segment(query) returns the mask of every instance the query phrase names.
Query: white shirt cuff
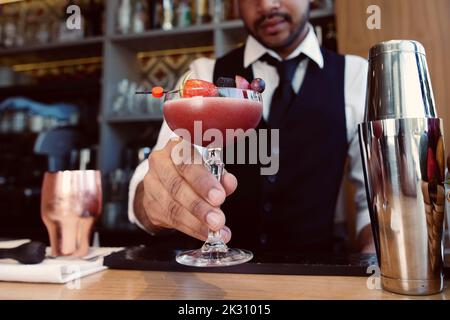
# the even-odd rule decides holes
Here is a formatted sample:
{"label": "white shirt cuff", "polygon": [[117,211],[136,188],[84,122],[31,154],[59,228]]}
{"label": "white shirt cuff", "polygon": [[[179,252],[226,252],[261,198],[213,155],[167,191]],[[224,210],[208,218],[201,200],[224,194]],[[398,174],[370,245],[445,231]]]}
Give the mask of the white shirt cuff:
{"label": "white shirt cuff", "polygon": [[134,210],[134,204],[135,194],[138,186],[143,180],[149,168],[148,162],[149,161],[145,160],[137,167],[130,181],[129,187],[128,204],[128,218],[131,223],[136,224],[140,228],[145,231],[151,234],[139,221],[136,217]]}

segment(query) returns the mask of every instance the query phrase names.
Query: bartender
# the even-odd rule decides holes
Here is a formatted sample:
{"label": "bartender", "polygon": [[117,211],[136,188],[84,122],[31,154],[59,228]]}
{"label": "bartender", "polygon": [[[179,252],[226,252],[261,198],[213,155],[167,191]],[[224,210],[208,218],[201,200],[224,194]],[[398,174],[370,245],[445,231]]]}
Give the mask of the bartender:
{"label": "bartender", "polygon": [[310,22],[310,0],[239,0],[241,17],[249,34],[245,45],[216,60],[202,58],[194,61],[190,66],[191,78],[214,82],[220,77],[240,75],[249,80],[260,78],[266,80],[266,90],[263,96],[263,118],[258,128],[280,129],[279,169],[276,175],[262,176],[254,165],[226,165],[227,172],[219,183],[201,164],[175,165],[171,157],[171,151],[178,142],[171,139],[174,135],[164,122],[157,143],[148,160],[139,165],[130,183],[129,204],[129,219],[154,236],[172,229],[203,241],[207,238],[208,228],[219,232],[226,243],[231,240],[240,246],[256,252],[331,252],[333,247],[333,231],[337,199],[345,171],[356,187],[355,202],[357,208],[356,223],[357,240],[360,252],[373,252],[374,248],[366,199],[357,133],[357,124],[363,120],[366,90],[367,62],[360,57],[336,54],[321,47]]}

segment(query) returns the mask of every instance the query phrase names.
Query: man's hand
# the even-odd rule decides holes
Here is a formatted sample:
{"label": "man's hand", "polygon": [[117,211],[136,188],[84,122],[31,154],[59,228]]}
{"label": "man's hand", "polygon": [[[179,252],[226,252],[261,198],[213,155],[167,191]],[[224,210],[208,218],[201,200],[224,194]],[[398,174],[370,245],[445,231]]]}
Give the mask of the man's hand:
{"label": "man's hand", "polygon": [[360,253],[375,253],[376,251],[374,242],[373,237],[372,230],[370,225],[366,225],[360,232],[358,238],[358,244]]}
{"label": "man's hand", "polygon": [[135,213],[138,220],[148,229],[155,232],[167,229],[175,229],[201,240],[206,240],[209,228],[215,231],[219,231],[223,240],[227,243],[231,237],[231,230],[225,226],[225,216],[219,207],[224,201],[226,197],[235,191],[237,184],[236,178],[231,174],[225,173],[220,183],[204,166],[200,161],[191,164],[194,159],[198,160],[202,158],[192,146],[192,155],[191,162],[184,161],[180,164],[172,158],[172,149],[181,141],[170,141],[164,149],[152,152],[149,157],[149,170],[143,181],[138,188],[135,199]]}

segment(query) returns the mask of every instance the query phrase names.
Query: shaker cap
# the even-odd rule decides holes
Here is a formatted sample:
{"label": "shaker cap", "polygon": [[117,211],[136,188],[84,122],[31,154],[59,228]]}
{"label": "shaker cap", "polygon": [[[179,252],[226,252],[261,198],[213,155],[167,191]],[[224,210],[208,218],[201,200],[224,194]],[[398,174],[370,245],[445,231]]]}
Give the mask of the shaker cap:
{"label": "shaker cap", "polygon": [[392,40],[377,44],[371,49],[370,53],[365,114],[365,122],[375,121],[389,119],[422,118],[436,118],[437,116],[433,92],[431,84],[431,80],[428,69],[427,60],[423,45],[416,41],[410,40]]}
{"label": "shaker cap", "polygon": [[421,54],[426,56],[425,48],[423,46],[420,42],[412,40],[392,40],[383,42],[377,44],[371,48],[369,56],[369,60],[375,58],[375,57],[385,53],[398,52],[409,52]]}

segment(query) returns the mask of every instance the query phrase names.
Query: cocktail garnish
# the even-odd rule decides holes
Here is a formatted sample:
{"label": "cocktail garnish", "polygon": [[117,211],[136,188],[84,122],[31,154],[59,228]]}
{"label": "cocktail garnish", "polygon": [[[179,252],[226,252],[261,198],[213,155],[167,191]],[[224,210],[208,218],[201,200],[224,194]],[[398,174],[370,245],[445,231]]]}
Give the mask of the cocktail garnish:
{"label": "cocktail garnish", "polygon": [[183,89],[181,92],[182,97],[193,97],[197,96],[210,97],[214,97],[218,95],[217,88],[214,84],[206,81],[195,79],[190,79],[192,80],[187,80],[184,85]]}
{"label": "cocktail garnish", "polygon": [[250,87],[251,89],[260,93],[263,93],[265,89],[265,82],[263,79],[259,78],[256,78],[251,82]]}
{"label": "cocktail garnish", "polygon": [[164,89],[161,87],[155,87],[153,88],[152,89],[152,96],[155,98],[159,98],[163,97],[164,93]]}
{"label": "cocktail garnish", "polygon": [[192,72],[190,71],[186,73],[184,77],[180,83],[178,90],[181,94],[183,93],[186,82],[188,81],[192,74]]}
{"label": "cocktail garnish", "polygon": [[181,82],[178,90],[167,91],[158,86],[153,88],[149,91],[136,92],[136,94],[150,94],[155,98],[161,98],[168,93],[175,93],[179,92],[181,97],[185,98],[199,96],[208,97],[223,96],[218,89],[225,88],[235,88],[243,90],[252,90],[261,93],[265,91],[265,81],[259,78],[255,78],[250,84],[245,78],[236,74],[235,79],[224,77],[220,77],[216,82],[217,86],[212,83],[203,80],[195,79],[189,79],[191,74],[189,71],[185,76]]}
{"label": "cocktail garnish", "polygon": [[245,90],[250,89],[250,85],[248,81],[244,78],[241,76],[237,75],[235,76],[236,88],[240,89],[244,89]]}

